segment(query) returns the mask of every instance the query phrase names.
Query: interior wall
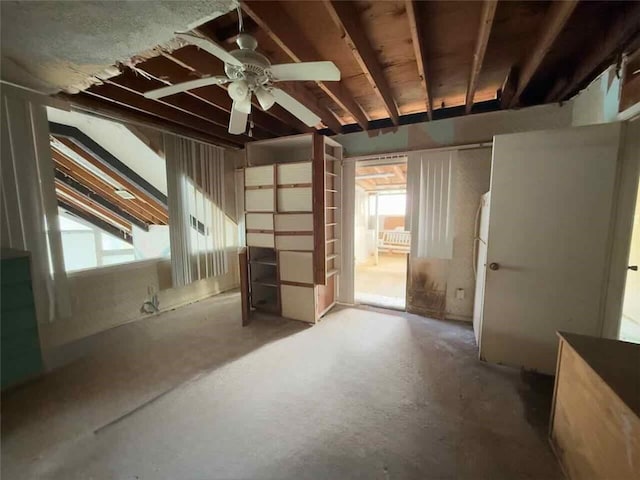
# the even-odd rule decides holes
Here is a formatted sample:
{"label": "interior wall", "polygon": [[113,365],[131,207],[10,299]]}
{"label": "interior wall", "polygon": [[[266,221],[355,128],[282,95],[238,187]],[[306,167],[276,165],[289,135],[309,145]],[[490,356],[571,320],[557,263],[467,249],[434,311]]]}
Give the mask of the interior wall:
{"label": "interior wall", "polygon": [[[490,186],[491,160],[491,148],[476,149],[459,151],[455,162],[456,188],[454,207],[454,226],[453,257],[447,260],[410,258],[410,273],[407,289],[407,309],[412,312],[430,316],[444,308],[444,317],[457,320],[471,321],[473,314],[475,279],[473,268],[473,254],[475,231],[475,219],[480,200],[480,196],[488,191]],[[456,289],[464,289],[464,298],[460,299],[456,298]]]}
{"label": "interior wall", "polygon": [[333,137],[345,147],[345,157],[390,153],[484,142],[491,142],[494,135],[500,134],[568,127],[572,125],[572,103],[568,102],[561,106],[553,104],[522,109],[470,115],[385,129],[340,135]]}
{"label": "interior wall", "polygon": [[620,104],[621,82],[615,73],[615,67],[612,66],[604,72],[574,98],[572,110],[572,125],[577,126],[588,125],[616,121]]}

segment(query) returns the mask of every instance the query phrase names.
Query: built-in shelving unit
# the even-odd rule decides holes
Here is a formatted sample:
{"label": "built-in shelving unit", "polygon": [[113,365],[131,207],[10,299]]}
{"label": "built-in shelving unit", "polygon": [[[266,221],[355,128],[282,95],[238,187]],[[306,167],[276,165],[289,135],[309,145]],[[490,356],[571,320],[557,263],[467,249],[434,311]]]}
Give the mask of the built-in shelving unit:
{"label": "built-in shelving unit", "polygon": [[278,313],[285,317],[314,323],[335,304],[339,266],[339,245],[341,218],[340,208],[342,147],[332,139],[315,134],[305,134],[254,142],[247,145],[247,166],[244,171],[246,245],[248,249],[246,293],[251,299],[249,303],[253,308]]}

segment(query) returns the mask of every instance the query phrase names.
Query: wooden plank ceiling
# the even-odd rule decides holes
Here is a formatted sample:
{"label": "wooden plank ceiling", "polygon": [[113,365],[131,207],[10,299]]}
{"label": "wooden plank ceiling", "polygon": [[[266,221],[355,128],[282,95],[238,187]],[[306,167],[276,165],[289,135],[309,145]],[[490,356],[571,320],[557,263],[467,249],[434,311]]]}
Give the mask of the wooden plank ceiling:
{"label": "wooden plank ceiling", "polygon": [[[323,1],[246,1],[242,3],[245,30],[258,39],[258,50],[275,63],[332,60],[343,75],[340,82],[294,82],[278,85],[323,119],[318,128],[325,134],[368,130],[447,117],[568,100],[623,54],[640,46],[640,1],[548,1],[361,1]],[[223,62],[195,46],[188,45],[169,51],[160,48],[118,66],[121,73],[70,97],[79,107],[185,134],[222,146],[241,147],[246,141],[313,131],[278,105],[265,112],[254,102],[252,136],[227,133],[231,101],[223,87],[209,86],[155,100],[145,99],[142,94],[148,90],[205,76],[224,74]],[[232,12],[199,27],[197,33],[211,39],[230,50],[236,49],[237,13]]]}
{"label": "wooden plank ceiling", "polygon": [[[117,236],[122,236],[126,241],[131,241],[132,226],[135,225],[144,230],[148,230],[149,225],[168,225],[167,207],[140,188],[124,175],[116,172],[104,164],[102,160],[84,146],[70,138],[54,134],[50,136],[51,152],[55,170],[55,188],[59,205],[72,213]],[[116,191],[126,191],[134,198],[123,198]]]}

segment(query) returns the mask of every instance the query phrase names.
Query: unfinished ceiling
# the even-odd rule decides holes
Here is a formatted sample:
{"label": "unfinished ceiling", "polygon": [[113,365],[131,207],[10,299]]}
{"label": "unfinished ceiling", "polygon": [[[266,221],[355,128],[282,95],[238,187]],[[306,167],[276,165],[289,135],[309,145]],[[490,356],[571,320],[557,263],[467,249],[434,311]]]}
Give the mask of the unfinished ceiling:
{"label": "unfinished ceiling", "polygon": [[[617,58],[638,46],[640,34],[640,1],[483,1],[455,2],[382,1],[326,2],[248,1],[242,3],[245,30],[258,39],[258,49],[274,63],[332,60],[342,72],[340,82],[285,82],[278,85],[323,120],[316,128],[324,133],[340,133],[381,128],[460,115],[562,101],[572,97]],[[154,100],[144,98],[143,93],[166,85],[224,73],[222,61],[195,46],[169,42],[117,65],[120,73],[69,97],[77,107],[174,131],[220,145],[238,147],[249,141],[313,130],[276,105],[265,112],[254,102],[251,135],[233,135],[227,132],[232,102],[223,86],[208,86]],[[233,51],[238,30],[237,13],[233,11],[203,24],[193,32],[210,39]]]}

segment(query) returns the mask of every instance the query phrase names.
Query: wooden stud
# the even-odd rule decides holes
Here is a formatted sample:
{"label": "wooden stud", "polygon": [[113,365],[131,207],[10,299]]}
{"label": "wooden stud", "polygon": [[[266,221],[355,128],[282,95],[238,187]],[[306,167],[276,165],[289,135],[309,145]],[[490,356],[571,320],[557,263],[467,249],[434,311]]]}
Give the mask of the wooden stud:
{"label": "wooden stud", "polygon": [[324,3],[333,21],[344,33],[343,37],[370,84],[384,105],[394,125],[398,126],[399,120],[398,109],[388,82],[375,52],[366,36],[364,28],[359,19],[358,12],[353,3],[349,2],[330,0],[325,0]]}
{"label": "wooden stud", "polygon": [[519,103],[521,95],[537,71],[540,65],[556,39],[565,26],[578,3],[578,0],[555,0],[550,6],[544,20],[536,45],[531,51],[519,70],[518,85],[509,105],[511,107]]}
{"label": "wooden stud", "polygon": [[414,52],[421,83],[425,97],[426,104],[426,108],[429,120],[432,120],[433,107],[432,104],[432,99],[430,91],[430,85],[427,74],[427,65],[426,52],[423,37],[419,27],[423,24],[420,14],[418,10],[419,6],[417,0],[405,0],[405,5],[409,22]]}
{"label": "wooden stud", "polygon": [[[294,62],[318,61],[322,59],[319,53],[290,16],[280,8],[275,8],[274,3],[253,0],[242,2],[242,8],[272,39]],[[317,82],[319,87],[343,109],[351,115],[365,131],[368,127],[368,119],[365,113],[341,82]],[[327,123],[328,128],[334,129]],[[328,120],[333,123],[332,119]]]}
{"label": "wooden stud", "polygon": [[473,59],[466,96],[465,113],[470,114],[473,105],[473,101],[478,82],[492,27],[498,0],[485,0],[483,6],[478,34]]}

